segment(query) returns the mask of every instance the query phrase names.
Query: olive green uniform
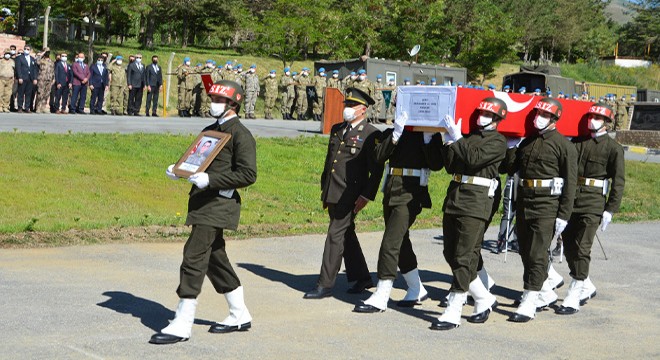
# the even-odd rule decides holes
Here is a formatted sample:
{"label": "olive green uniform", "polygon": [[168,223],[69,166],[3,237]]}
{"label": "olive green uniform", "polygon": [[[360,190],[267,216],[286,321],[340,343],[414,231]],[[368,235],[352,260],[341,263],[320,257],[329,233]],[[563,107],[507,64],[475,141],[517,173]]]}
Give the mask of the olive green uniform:
{"label": "olive green uniform", "polygon": [[[590,254],[593,241],[604,211],[615,213],[619,210],[623,194],[625,181],[624,154],[622,146],[606,134],[593,138],[573,138],[578,156],[578,185],[576,191],[573,212],[566,228],[562,235],[564,243],[564,251],[569,268],[571,277],[577,280],[584,280],[589,276]],[[603,194],[603,188],[590,185],[589,180],[585,179],[595,179],[600,180],[611,179],[609,195]]]}
{"label": "olive green uniform", "polygon": [[[385,223],[385,229],[379,252],[378,263],[378,280],[392,280],[396,278],[397,265],[402,273],[407,273],[417,267],[417,260],[409,236],[409,229],[423,208],[431,208],[432,204],[427,186],[420,185],[420,177],[394,174],[387,174],[384,186],[383,210]],[[435,136],[430,144],[424,144],[423,133],[404,131],[396,144],[392,140],[392,128],[384,132],[382,141],[377,145],[375,151],[376,161],[383,164],[388,160],[390,171],[401,169],[423,169],[440,170],[442,166],[442,158],[440,153],[437,149],[441,140],[439,135]]]}
{"label": "olive green uniform", "polygon": [[10,101],[12,93],[12,89],[14,84],[15,67],[15,63],[13,59],[7,59],[1,58],[0,61],[0,112],[9,112],[10,106]]}
{"label": "olive green uniform", "polygon": [[110,85],[110,111],[120,115],[124,113],[126,109],[124,102],[124,93],[127,87],[126,73],[126,69],[121,65],[114,63],[109,66],[108,70],[111,78]]}
{"label": "olive green uniform", "polygon": [[287,115],[291,115],[293,103],[295,96],[295,89],[292,77],[284,74],[280,77],[279,83],[279,87],[281,104],[281,111],[283,118],[287,118]]}
{"label": "olive green uniform", "polygon": [[295,85],[296,93],[296,100],[295,113],[298,114],[299,120],[305,117],[308,110],[308,102],[306,90],[306,87],[311,84],[311,80],[309,76],[305,76],[299,75],[296,80],[296,87]]}
{"label": "olive green uniform", "polygon": [[325,87],[327,86],[326,77],[318,75],[313,78],[313,84],[315,88],[316,98],[313,104],[313,114],[319,118],[323,111],[323,107],[324,101],[323,103]]}
{"label": "olive green uniform", "polygon": [[[509,163],[509,175],[518,171],[521,180],[518,184],[516,210],[517,219],[516,226],[521,257],[524,267],[524,290],[540,291],[547,276],[548,266],[548,257],[547,253],[553,236],[555,220],[557,218],[568,221],[572,212],[577,182],[577,156],[575,148],[566,138],[555,130],[550,131],[524,139],[518,148],[511,149],[507,154]],[[557,177],[563,179],[563,189],[560,195],[551,195],[551,188],[537,186],[533,180],[549,180]]]}
{"label": "olive green uniform", "polygon": [[343,88],[341,80],[338,78],[337,78],[332,77],[327,80],[327,84],[326,87],[329,88],[334,88],[338,89],[342,92],[343,92]]}
{"label": "olive green uniform", "polygon": [[321,178],[322,201],[327,208],[330,219],[325,245],[318,286],[326,288],[333,287],[343,259],[345,263],[348,282],[370,280],[370,274],[355,231],[355,202],[361,196],[372,201],[375,199],[383,170],[383,165],[376,162],[374,156],[375,146],[381,135],[380,130],[362,121],[346,132],[349,123],[345,122],[332,126],[324,168]]}
{"label": "olive green uniform", "polygon": [[484,178],[491,180],[493,185],[498,183],[495,179],[499,177],[499,167],[506,154],[507,147],[505,137],[495,130],[474,132],[449,145],[443,146],[442,150],[446,171],[454,177],[449,185],[443,206],[443,214],[444,256],[451,269],[454,276],[450,292],[468,292],[470,283],[477,277],[478,266],[485,227],[492,216],[492,211],[495,200],[495,194],[489,195],[489,187],[472,183],[467,179],[467,184],[462,181],[463,176]]}
{"label": "olive green uniform", "polygon": [[[257,175],[256,152],[256,143],[250,132],[235,116],[222,124],[214,123],[203,130],[214,130],[231,134],[231,138],[206,170],[209,176],[209,186],[201,190],[193,185],[189,197],[186,225],[192,225],[191,234],[184,247],[182,264],[180,270],[180,284],[176,292],[180,298],[196,298],[199,294],[206,275],[218,293],[228,293],[242,285],[231,265],[225,250],[224,229],[237,230],[240,216],[241,198],[237,190],[255,183]],[[218,191],[235,189],[229,198],[222,196]]]}
{"label": "olive green uniform", "polygon": [[276,78],[268,76],[264,81],[264,89],[265,93],[264,95],[265,99],[264,106],[264,114],[266,119],[273,119],[273,109],[275,108],[278,91],[278,82]]}
{"label": "olive green uniform", "polygon": [[49,57],[45,57],[38,60],[37,65],[38,63],[39,70],[37,87],[36,112],[41,113],[50,113],[50,108],[48,104],[52,87],[54,82],[54,63]]}
{"label": "olive green uniform", "polygon": [[192,76],[193,70],[190,66],[183,64],[177,68],[178,90],[178,98],[177,109],[181,111],[190,111],[194,105],[193,100],[192,94],[194,86],[194,76]]}

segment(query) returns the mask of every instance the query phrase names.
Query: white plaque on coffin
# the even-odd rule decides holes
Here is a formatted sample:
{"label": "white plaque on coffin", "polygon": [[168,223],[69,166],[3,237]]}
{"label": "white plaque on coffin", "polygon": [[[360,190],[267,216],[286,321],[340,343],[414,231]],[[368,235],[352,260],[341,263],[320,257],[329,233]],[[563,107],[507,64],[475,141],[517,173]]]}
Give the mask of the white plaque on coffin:
{"label": "white plaque on coffin", "polygon": [[397,88],[396,111],[396,119],[407,113],[407,117],[406,126],[423,127],[433,127],[435,128],[444,127],[444,117],[448,114],[454,117],[456,102],[456,87],[452,86],[400,86]]}

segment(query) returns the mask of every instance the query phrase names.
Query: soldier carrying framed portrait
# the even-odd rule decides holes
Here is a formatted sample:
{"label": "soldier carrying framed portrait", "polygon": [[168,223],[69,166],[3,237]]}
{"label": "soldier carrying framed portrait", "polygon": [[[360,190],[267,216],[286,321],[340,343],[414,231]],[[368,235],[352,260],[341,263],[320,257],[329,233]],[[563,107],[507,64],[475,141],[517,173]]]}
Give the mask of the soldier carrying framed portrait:
{"label": "soldier carrying framed portrait", "polygon": [[201,132],[177,162],[173,169],[173,173],[182,178],[187,178],[196,173],[205,171],[231,137],[231,134],[210,130]]}

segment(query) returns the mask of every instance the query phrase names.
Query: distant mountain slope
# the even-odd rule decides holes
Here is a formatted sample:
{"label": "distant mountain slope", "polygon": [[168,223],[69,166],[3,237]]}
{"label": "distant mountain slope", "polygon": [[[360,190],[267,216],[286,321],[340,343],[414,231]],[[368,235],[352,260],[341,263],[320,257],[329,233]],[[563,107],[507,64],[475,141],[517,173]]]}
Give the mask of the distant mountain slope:
{"label": "distant mountain slope", "polygon": [[632,14],[630,9],[626,7],[627,0],[612,0],[610,4],[606,7],[606,13],[609,14],[613,21],[619,24],[624,24],[632,20],[634,14]]}

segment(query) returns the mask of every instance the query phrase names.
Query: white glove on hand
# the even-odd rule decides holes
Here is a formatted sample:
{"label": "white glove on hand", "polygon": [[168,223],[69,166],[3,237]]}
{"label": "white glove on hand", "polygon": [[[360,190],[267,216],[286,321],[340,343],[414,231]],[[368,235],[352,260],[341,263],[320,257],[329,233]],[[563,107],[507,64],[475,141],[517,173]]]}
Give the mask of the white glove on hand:
{"label": "white glove on hand", "polygon": [[524,139],[524,137],[519,137],[521,138],[515,137],[511,137],[507,138],[507,147],[508,149],[517,148]]}
{"label": "white glove on hand", "polygon": [[202,173],[198,173],[194,174],[188,178],[188,181],[195,185],[200,189],[203,189],[209,186],[209,175],[204,172],[200,172]]}
{"label": "white glove on hand", "polygon": [[612,213],[608,212],[609,211],[604,211],[602,216],[601,225],[601,230],[604,232],[611,221],[612,219]]}
{"label": "white glove on hand", "polygon": [[556,217],[554,229],[554,234],[555,236],[559,236],[565,229],[567,225],[567,221]]}
{"label": "white glove on hand", "polygon": [[173,169],[175,165],[176,164],[172,164],[167,168],[166,172],[166,176],[170,179],[173,180],[178,180],[179,178],[178,176],[173,173]]}
{"label": "white glove on hand", "polygon": [[402,112],[401,116],[396,118],[394,124],[394,130],[392,134],[392,139],[395,143],[398,142],[398,141],[404,130],[405,125],[408,118],[408,116],[407,112]]}
{"label": "white glove on hand", "polygon": [[451,139],[450,141],[457,141],[461,138],[463,137],[461,131],[462,119],[459,119],[457,123],[455,123],[453,118],[450,114],[446,114],[444,119],[447,131],[447,133]]}
{"label": "white glove on hand", "polygon": [[424,144],[429,144],[431,141],[434,134],[435,133],[428,132],[424,132],[423,135]]}

